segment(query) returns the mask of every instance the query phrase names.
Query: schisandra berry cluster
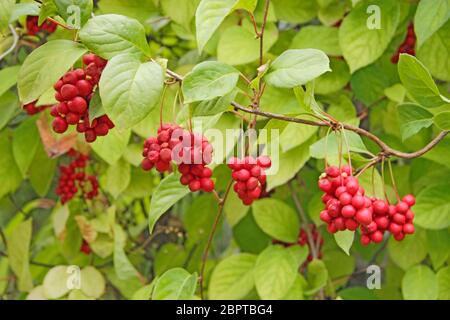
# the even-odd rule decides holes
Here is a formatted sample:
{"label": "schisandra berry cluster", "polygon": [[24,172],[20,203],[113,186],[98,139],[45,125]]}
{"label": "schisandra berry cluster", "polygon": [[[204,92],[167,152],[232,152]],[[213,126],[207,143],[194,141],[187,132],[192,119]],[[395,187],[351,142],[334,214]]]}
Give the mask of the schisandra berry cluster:
{"label": "schisandra berry cluster", "polygon": [[48,105],[36,106],[36,101],[32,102],[23,106],[23,110],[29,115],[34,115],[39,113],[43,111],[49,107]]}
{"label": "schisandra berry cluster", "polygon": [[170,172],[172,168],[171,164],[173,160],[178,166],[178,170],[181,174],[180,182],[184,185],[187,185],[192,192],[201,190],[205,192],[212,192],[214,188],[214,182],[211,178],[213,172],[207,166],[212,160],[213,147],[202,134],[189,132],[174,124],[163,124],[158,130],[158,137],[150,137],[144,143],[144,147],[143,154],[144,158],[141,164],[142,168],[147,171],[155,167],[158,172]]}
{"label": "schisandra berry cluster", "polygon": [[37,35],[38,33],[42,31],[47,33],[50,34],[55,32],[57,27],[57,24],[53,22],[48,20],[44,21],[41,25],[38,25],[39,16],[27,16],[26,20],[26,24],[27,34],[33,36]]}
{"label": "schisandra berry cluster", "polygon": [[228,167],[232,170],[232,178],[235,182],[233,186],[234,191],[238,194],[238,196],[242,201],[244,205],[251,205],[256,200],[260,198],[266,187],[266,180],[265,169],[270,168],[271,164],[270,158],[266,156],[262,156],[255,158],[248,156],[242,159],[234,158],[231,158],[228,163]]}
{"label": "schisandra berry cluster", "polygon": [[54,88],[56,90],[55,97],[59,103],[51,108],[50,114],[55,118],[52,124],[54,131],[58,133],[63,133],[67,131],[69,125],[76,125],[76,128],[79,133],[84,133],[86,142],[94,142],[98,136],[105,136],[115,126],[106,114],[94,119],[91,123],[89,120],[89,104],[96,87],[99,81],[102,71],[106,65],[107,61],[93,54],[88,54],[83,57],[84,69],[77,69],[68,72],[59,80],[55,83]]}
{"label": "schisandra berry cluster", "polygon": [[85,199],[92,199],[97,196],[99,192],[98,189],[99,185],[96,177],[92,175],[88,175],[86,172],[86,168],[88,161],[88,156],[71,149],[68,154],[73,160],[66,166],[63,165],[59,167],[60,175],[56,193],[60,197],[63,204],[73,199],[76,194],[80,191]]}
{"label": "schisandra berry cluster", "polygon": [[392,63],[397,64],[399,60],[400,54],[405,53],[415,56],[415,52],[416,36],[414,30],[414,26],[412,23],[408,26],[407,35],[407,36],[403,43],[401,44],[394,55],[392,56],[391,61]]}
{"label": "schisandra berry cluster", "polygon": [[414,233],[414,227],[412,223],[414,215],[410,208],[415,202],[413,195],[407,195],[396,206],[390,205],[385,201],[374,197],[370,198],[365,195],[365,191],[359,184],[358,179],[352,176],[352,170],[350,166],[344,166],[340,168],[331,165],[320,178],[318,184],[320,189],[326,193],[322,197],[322,201],[325,205],[325,209],[320,214],[320,219],[326,223],[328,232],[333,233],[340,231],[349,230],[354,231],[359,227],[361,231],[361,244],[366,245],[371,242],[378,243],[382,242],[385,231],[389,230],[393,234],[395,239],[399,241],[403,239],[405,235]]}

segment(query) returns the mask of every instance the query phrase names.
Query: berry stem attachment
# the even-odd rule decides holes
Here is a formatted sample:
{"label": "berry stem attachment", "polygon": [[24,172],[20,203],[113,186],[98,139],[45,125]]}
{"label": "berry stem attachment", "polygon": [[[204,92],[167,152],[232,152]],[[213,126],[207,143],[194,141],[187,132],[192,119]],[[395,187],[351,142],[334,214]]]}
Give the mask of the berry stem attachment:
{"label": "berry stem attachment", "polygon": [[401,201],[396,184],[393,172],[391,161],[392,160],[388,159],[388,165],[391,178],[392,185],[397,199],[399,203]]}
{"label": "berry stem attachment", "polygon": [[164,86],[161,98],[160,105],[160,126],[162,126],[163,122],[163,112],[165,96],[167,88],[167,85],[164,85]]}

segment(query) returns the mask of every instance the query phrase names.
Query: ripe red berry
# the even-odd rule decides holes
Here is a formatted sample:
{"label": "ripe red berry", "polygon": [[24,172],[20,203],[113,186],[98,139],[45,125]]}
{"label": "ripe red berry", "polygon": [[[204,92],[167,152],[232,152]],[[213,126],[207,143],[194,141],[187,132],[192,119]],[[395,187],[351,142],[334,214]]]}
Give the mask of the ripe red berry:
{"label": "ripe red berry", "polygon": [[358,222],[364,225],[367,225],[371,223],[372,221],[372,214],[369,209],[365,208],[364,208],[357,211],[355,217]]}
{"label": "ripe red berry", "polygon": [[341,212],[342,216],[346,218],[352,218],[356,213],[356,211],[354,207],[350,205],[346,205],[342,208]]}
{"label": "ripe red berry", "polygon": [[409,207],[415,206],[414,205],[416,202],[415,197],[413,195],[409,194],[405,196],[404,196],[402,200],[404,200],[402,201],[406,203],[410,206]]}
{"label": "ripe red berry", "polygon": [[340,175],[340,171],[338,167],[334,166],[331,166],[327,168],[325,172],[326,172],[327,175],[334,178],[334,177],[338,177]]}
{"label": "ripe red berry", "polygon": [[55,132],[60,133],[64,133],[68,128],[68,124],[63,118],[59,117],[58,117],[54,119],[52,123],[52,126]]}

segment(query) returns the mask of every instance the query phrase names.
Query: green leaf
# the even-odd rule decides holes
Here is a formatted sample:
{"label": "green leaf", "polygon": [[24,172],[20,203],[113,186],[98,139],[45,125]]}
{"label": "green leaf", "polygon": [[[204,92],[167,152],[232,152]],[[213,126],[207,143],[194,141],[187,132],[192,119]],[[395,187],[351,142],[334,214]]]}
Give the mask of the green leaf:
{"label": "green leaf", "polygon": [[195,14],[196,20],[196,30],[197,44],[199,52],[202,52],[205,46],[208,41],[212,36],[216,30],[223,21],[227,15],[231,13],[233,8],[237,1],[235,0],[202,0],[199,5]]}
{"label": "green leaf", "polygon": [[93,8],[93,0],[53,0],[57,8],[59,15],[66,21],[68,25],[77,29],[81,29],[79,28],[86,23],[86,22],[91,16]]}
{"label": "green leaf", "polygon": [[348,66],[345,61],[334,58],[330,59],[330,67],[332,71],[324,74],[319,77],[315,80],[315,93],[325,95],[336,92],[344,88],[351,79],[349,70]]}
{"label": "green leaf", "polygon": [[417,104],[411,103],[405,103],[397,106],[398,118],[403,141],[413,136],[418,133],[421,129],[430,127],[433,123],[433,114],[424,108]]}
{"label": "green leaf", "polygon": [[254,287],[254,281],[253,272],[257,257],[254,255],[246,253],[242,253],[228,257],[220,262],[215,268],[211,276],[208,294],[210,299],[215,300],[236,300],[245,298]]}
{"label": "green leaf", "polygon": [[194,103],[193,108],[193,116],[207,116],[216,115],[224,112],[228,110],[231,104],[231,101],[233,101],[237,94],[238,90],[234,89],[229,93],[221,97],[217,97],[211,100],[202,101],[198,103]]}
{"label": "green leaf", "polygon": [[[310,157],[309,150],[312,140],[308,140],[308,141],[301,145],[286,152],[283,152],[280,150],[278,165],[275,163],[272,164],[272,168],[269,170],[274,170],[272,174],[268,174],[267,179],[267,189],[270,190],[276,187],[284,184],[295,176],[299,170],[303,167]],[[277,169],[273,168],[277,167]]]}
{"label": "green leaf", "polygon": [[56,171],[57,159],[50,159],[44,149],[43,145],[39,142],[32,163],[29,167],[29,176],[30,182],[33,188],[39,196],[44,197],[50,189],[52,182],[54,176]]}
{"label": "green leaf", "polygon": [[18,75],[20,68],[19,64],[16,66],[6,67],[1,70],[0,71],[0,96],[1,96],[12,87],[16,84]]}
{"label": "green leaf", "polygon": [[234,6],[233,9],[236,10],[241,9],[245,10],[249,12],[253,12],[257,6],[258,0],[238,0]]}
{"label": "green leaf", "polygon": [[254,271],[254,278],[257,291],[260,297],[265,300],[276,300],[280,299],[286,295],[296,279],[298,266],[296,259],[289,251],[281,246],[273,245],[268,247],[258,256]]}
{"label": "green leaf", "polygon": [[[256,39],[253,28],[249,23],[244,23],[243,26],[233,26],[229,28],[222,34],[218,43],[217,52],[217,57],[218,61],[232,65],[237,65],[246,64],[254,61],[259,58],[259,39]],[[263,43],[264,47],[263,53],[268,52],[270,48],[274,45],[278,37],[278,30],[274,23],[268,23],[265,30]]]}
{"label": "green leaf", "polygon": [[398,66],[398,73],[403,84],[410,95],[419,103],[425,107],[431,108],[440,106],[444,104],[439,91],[429,72],[421,62],[414,57],[406,54],[401,54]]}
{"label": "green leaf", "polygon": [[192,71],[185,76],[182,87],[185,103],[191,103],[196,101],[209,100],[214,98],[223,96],[231,92],[236,86],[239,76],[239,71],[234,68],[223,63],[211,61],[207,61],[201,63],[194,67]]}
{"label": "green leaf", "polygon": [[19,102],[16,94],[11,91],[7,91],[1,96],[0,97],[0,130],[4,128],[7,124],[14,116],[15,114],[19,112],[20,108],[19,106]]}
{"label": "green leaf", "polygon": [[122,158],[117,161],[114,165],[109,166],[107,171],[105,179],[105,187],[104,185],[105,190],[109,192],[116,199],[128,186],[131,180],[131,170],[130,165],[127,161]]}
{"label": "green leaf", "polygon": [[391,258],[393,262],[405,270],[419,263],[424,260],[427,254],[426,241],[425,233],[418,230],[414,234],[406,236],[405,239],[400,242],[392,238],[389,240],[388,247],[389,253]]}
{"label": "green leaf", "polygon": [[149,56],[149,47],[145,35],[145,29],[139,21],[122,15],[110,14],[105,15],[100,15],[90,19],[80,31],[79,35],[81,40],[90,50],[106,59],[110,59],[119,54],[124,54],[138,56],[144,55]]}
{"label": "green leaf", "polygon": [[195,13],[196,7],[199,1],[182,0],[184,1],[174,0],[167,0],[160,2],[163,11],[165,15],[170,16],[171,20],[185,27],[186,28],[190,29],[190,23]]}
{"label": "green leaf", "polygon": [[39,14],[38,23],[39,25],[45,22],[47,18],[53,16],[58,15],[57,7],[56,6],[54,1],[52,0],[43,0],[41,6],[41,8]]}
{"label": "green leaf", "polygon": [[284,153],[295,148],[301,145],[306,142],[314,135],[315,135],[318,129],[317,127],[311,126],[301,125],[297,123],[288,123],[281,134],[279,139],[280,139],[281,148]]}
{"label": "green leaf", "polygon": [[339,247],[348,255],[349,255],[350,249],[352,245],[354,240],[355,233],[356,232],[348,230],[344,230],[346,231],[341,231],[334,234],[334,237]]}
{"label": "green leaf", "polygon": [[125,280],[136,277],[138,273],[134,266],[130,262],[124,250],[124,247],[126,243],[126,235],[120,225],[116,224],[114,226],[114,255],[113,260],[115,272],[118,278],[122,280]]}
{"label": "green leaf", "polygon": [[268,72],[264,77],[268,84],[276,87],[285,88],[291,88],[302,85],[318,77],[326,72],[331,70],[329,66],[329,58],[322,51],[315,49],[291,49],[284,52],[272,63]]}
{"label": "green leaf", "polygon": [[[57,266],[50,269],[45,276],[43,283],[43,290],[44,296],[48,299],[58,299],[62,297],[68,293],[70,289],[68,285],[69,283],[69,276],[71,276],[67,266]],[[72,274],[75,276],[77,274]]]}
{"label": "green leaf", "polygon": [[266,233],[275,239],[290,243],[295,243],[298,237],[300,225],[297,214],[294,209],[293,209],[282,201],[274,199],[263,199],[255,202],[252,206],[253,215],[258,226]]}
{"label": "green leaf", "polygon": [[158,219],[172,206],[190,192],[186,186],[183,186],[179,181],[180,175],[177,173],[172,173],[161,181],[157,188],[155,190],[152,196],[150,207],[149,218],[149,229],[151,233]]}
{"label": "green leaf", "polygon": [[141,288],[134,293],[131,299],[132,300],[150,300],[154,287],[155,283],[158,278],[154,278],[154,280],[149,284]]}
{"label": "green leaf", "polygon": [[192,299],[195,293],[198,277],[196,273],[192,274],[185,270],[181,268],[175,268],[170,270],[169,270],[157,279],[152,296],[152,300],[187,300]]}
{"label": "green leaf", "polygon": [[95,268],[91,266],[87,266],[81,270],[80,278],[81,282],[81,291],[87,296],[93,298],[98,298],[104,294],[105,290],[105,280],[102,274]]}
{"label": "green leaf", "polygon": [[19,72],[18,79],[18,89],[21,102],[25,104],[35,101],[45,92],[52,87],[57,80],[64,75],[64,74],[87,50],[83,45],[69,40],[55,40],[48,42],[34,50],[25,60]]}
{"label": "green leaf", "polygon": [[327,268],[325,264],[322,260],[315,259],[309,263],[307,267],[307,273],[308,289],[305,293],[309,294],[309,295],[313,294],[319,290],[326,285],[328,278],[328,272]]}
{"label": "green leaf", "polygon": [[339,291],[338,296],[345,300],[378,300],[378,299],[377,295],[373,292],[374,290],[363,287],[350,287],[343,290]]}
{"label": "green leaf", "polygon": [[414,208],[415,217],[414,222],[420,226],[429,229],[443,229],[450,226],[450,194],[448,191],[450,186],[448,183],[428,187],[421,191],[417,196],[417,202]]}
{"label": "green leaf", "polygon": [[296,24],[299,23],[304,23],[310,20],[315,17],[317,10],[317,5],[315,1],[308,1],[286,0],[273,0],[270,2],[274,5],[276,15],[279,20],[281,20]]}
{"label": "green leaf", "polygon": [[151,112],[158,102],[163,89],[164,75],[162,68],[155,62],[148,62],[142,63],[135,57],[123,54],[114,57],[108,63],[102,74],[100,82],[100,94],[103,105],[106,112],[111,119],[118,127],[127,129],[138,123],[142,120]]}
{"label": "green leaf", "polygon": [[294,284],[292,286],[287,293],[283,298],[283,300],[304,300],[304,297],[303,292],[306,282],[302,275],[299,274],[295,280]]}
{"label": "green leaf", "polygon": [[439,113],[434,116],[434,124],[438,127],[443,130],[450,130],[450,111],[445,111]]}
{"label": "green leaf", "polygon": [[15,0],[5,0],[0,2],[0,39],[2,35],[6,35],[9,33],[8,26],[10,18],[14,8],[15,2]]}
{"label": "green leaf", "polygon": [[292,40],[290,47],[292,49],[304,49],[311,48],[320,50],[331,56],[340,56],[342,55],[338,40],[339,39],[338,35],[339,29],[334,27],[318,26],[306,26],[300,29],[300,30]]}
{"label": "green leaf", "polygon": [[406,95],[406,89],[399,83],[396,84],[385,89],[384,88],[384,93],[388,99],[398,103],[403,103]]}
{"label": "green leaf", "polygon": [[[376,61],[385,51],[394,35],[398,25],[400,16],[400,12],[398,2],[389,0],[377,0],[373,1],[363,1],[356,6],[343,20],[342,24],[339,29],[339,42],[345,59],[349,65],[351,73]],[[367,9],[369,5],[378,8],[378,13],[367,14]],[[373,23],[379,20],[379,26]]]}
{"label": "green leaf", "polygon": [[26,298],[26,300],[48,300],[45,296],[44,292],[44,288],[43,285],[41,285],[33,288],[29,293]]}
{"label": "green leaf", "polygon": [[417,57],[429,70],[432,75],[436,78],[443,81],[450,81],[450,63],[447,62],[450,60],[450,19],[448,22],[430,37],[417,51]]}
{"label": "green leaf", "polygon": [[[108,0],[106,1],[99,1],[97,4],[101,12],[104,14],[110,13],[119,14],[136,19],[143,23],[150,18],[159,12],[155,6],[156,2],[152,0]],[[162,1],[160,5],[163,5]]]}
{"label": "green leaf", "polygon": [[418,265],[411,268],[407,271],[402,280],[402,293],[405,300],[436,300],[438,297],[438,283],[437,278],[433,271],[426,266],[422,265]]}
{"label": "green leaf", "polygon": [[20,17],[29,15],[34,16],[38,16],[40,11],[40,7],[39,7],[38,3],[16,3],[13,10],[9,22],[14,22],[20,18]]}
{"label": "green leaf", "polygon": [[22,222],[15,227],[7,238],[7,244],[9,264],[12,270],[18,278],[18,289],[21,291],[30,291],[33,286],[32,277],[30,272],[29,259],[30,244],[32,235],[32,219]]}
{"label": "green leaf", "polygon": [[12,144],[8,136],[8,132],[2,131],[0,134],[0,154],[2,155],[0,158],[0,177],[2,177],[2,183],[0,183],[0,198],[7,194],[16,190],[20,186],[22,179],[21,173],[14,159],[12,149]]}
{"label": "green leaf", "polygon": [[450,267],[445,267],[440,270],[437,274],[438,288],[438,299],[443,300],[450,300]]}
{"label": "green leaf", "polygon": [[429,254],[432,265],[435,270],[438,270],[445,262],[449,256],[449,252],[448,248],[450,247],[450,234],[448,230],[444,229],[442,230],[427,230],[427,243],[426,241],[427,246],[427,250]]}
{"label": "green leaf", "polygon": [[450,16],[450,1],[446,0],[423,0],[419,2],[414,18],[414,29],[417,39],[417,47],[421,47],[427,40],[429,38],[447,22]]}
{"label": "green leaf", "polygon": [[93,150],[104,160],[111,165],[115,164],[122,156],[127,149],[128,142],[130,138],[131,134],[131,130],[122,130],[114,129],[109,132],[107,136],[101,137],[91,144]]}
{"label": "green leaf", "polygon": [[35,119],[31,118],[24,121],[21,124],[13,133],[13,138],[12,149],[15,160],[18,167],[21,172],[22,176],[25,177],[29,167],[32,163],[34,157],[40,140],[39,134],[37,128],[35,124]]}

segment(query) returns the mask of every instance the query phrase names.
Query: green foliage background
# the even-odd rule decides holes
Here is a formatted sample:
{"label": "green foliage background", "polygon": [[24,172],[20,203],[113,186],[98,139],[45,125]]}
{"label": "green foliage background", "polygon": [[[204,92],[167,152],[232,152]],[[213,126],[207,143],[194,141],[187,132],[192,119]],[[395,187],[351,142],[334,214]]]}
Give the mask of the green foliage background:
{"label": "green foliage background", "polygon": [[[8,26],[15,26],[20,39],[15,49],[0,62],[0,228],[0,298],[6,299],[199,299],[198,281],[203,251],[219,205],[211,194],[193,194],[179,184],[177,174],[165,176],[140,170],[143,139],[155,134],[159,124],[159,105],[164,104],[164,119],[185,126],[190,115],[206,128],[240,128],[242,120],[233,113],[232,99],[245,106],[251,104],[247,96],[259,88],[259,78],[267,85],[260,102],[260,110],[296,117],[323,109],[340,121],[368,129],[394,148],[410,153],[423,147],[442,130],[450,130],[449,82],[450,78],[450,0],[393,0],[270,0],[264,36],[264,67],[260,69],[260,47],[250,18],[252,14],[259,28],[264,19],[264,0],[86,0],[44,0],[40,6],[32,1],[0,0],[0,55],[15,41]],[[354,234],[329,235],[319,217],[321,206],[317,180],[324,167],[325,155],[331,163],[338,163],[338,139],[333,133],[325,143],[326,129],[258,117],[257,128],[280,128],[280,172],[268,178],[268,188],[273,191],[270,198],[260,200],[245,208],[233,192],[229,195],[206,263],[205,290],[208,299],[313,299],[325,296],[336,299],[450,299],[450,160],[450,138],[446,138],[422,157],[409,160],[393,158],[393,174],[400,194],[415,193],[416,233],[399,243],[391,238],[382,244],[362,247]],[[50,122],[48,115],[27,116],[19,105],[36,100],[42,105],[54,103],[52,85],[88,50],[110,60],[100,82],[97,115],[108,114],[118,127],[91,145],[91,164],[100,181],[101,197],[93,201],[75,200],[62,206],[54,192],[57,183],[58,165],[67,161],[65,156],[48,158],[36,122]],[[273,239],[294,243],[304,222],[299,217],[292,195],[297,196],[309,220],[317,225],[324,240],[321,257],[301,268],[308,254],[307,248],[296,245],[286,248],[272,243]],[[44,38],[25,35],[25,15],[39,15],[40,22],[51,16],[64,24],[70,4],[81,7],[81,31],[58,28],[57,32]],[[372,140],[347,132],[354,165],[361,168],[367,161],[367,155],[380,152]],[[389,61],[406,36],[407,26],[413,22],[417,36],[416,57],[404,55],[397,66]],[[369,194],[383,196],[380,169],[362,174],[361,182]],[[382,269],[381,290],[366,289],[366,266],[377,263]],[[217,190],[223,195],[231,172],[224,164],[214,167]],[[186,77],[181,85],[169,85],[163,103],[161,99],[166,68]],[[368,5],[380,8],[381,29],[367,30]],[[73,290],[66,287],[72,264],[81,267],[82,287]],[[83,237],[89,239],[92,255],[79,252]],[[392,183],[386,174],[385,182],[389,199],[395,199]],[[76,148],[89,150],[81,137]],[[247,84],[241,74],[254,82]],[[125,78],[131,85],[122,87]]]}

